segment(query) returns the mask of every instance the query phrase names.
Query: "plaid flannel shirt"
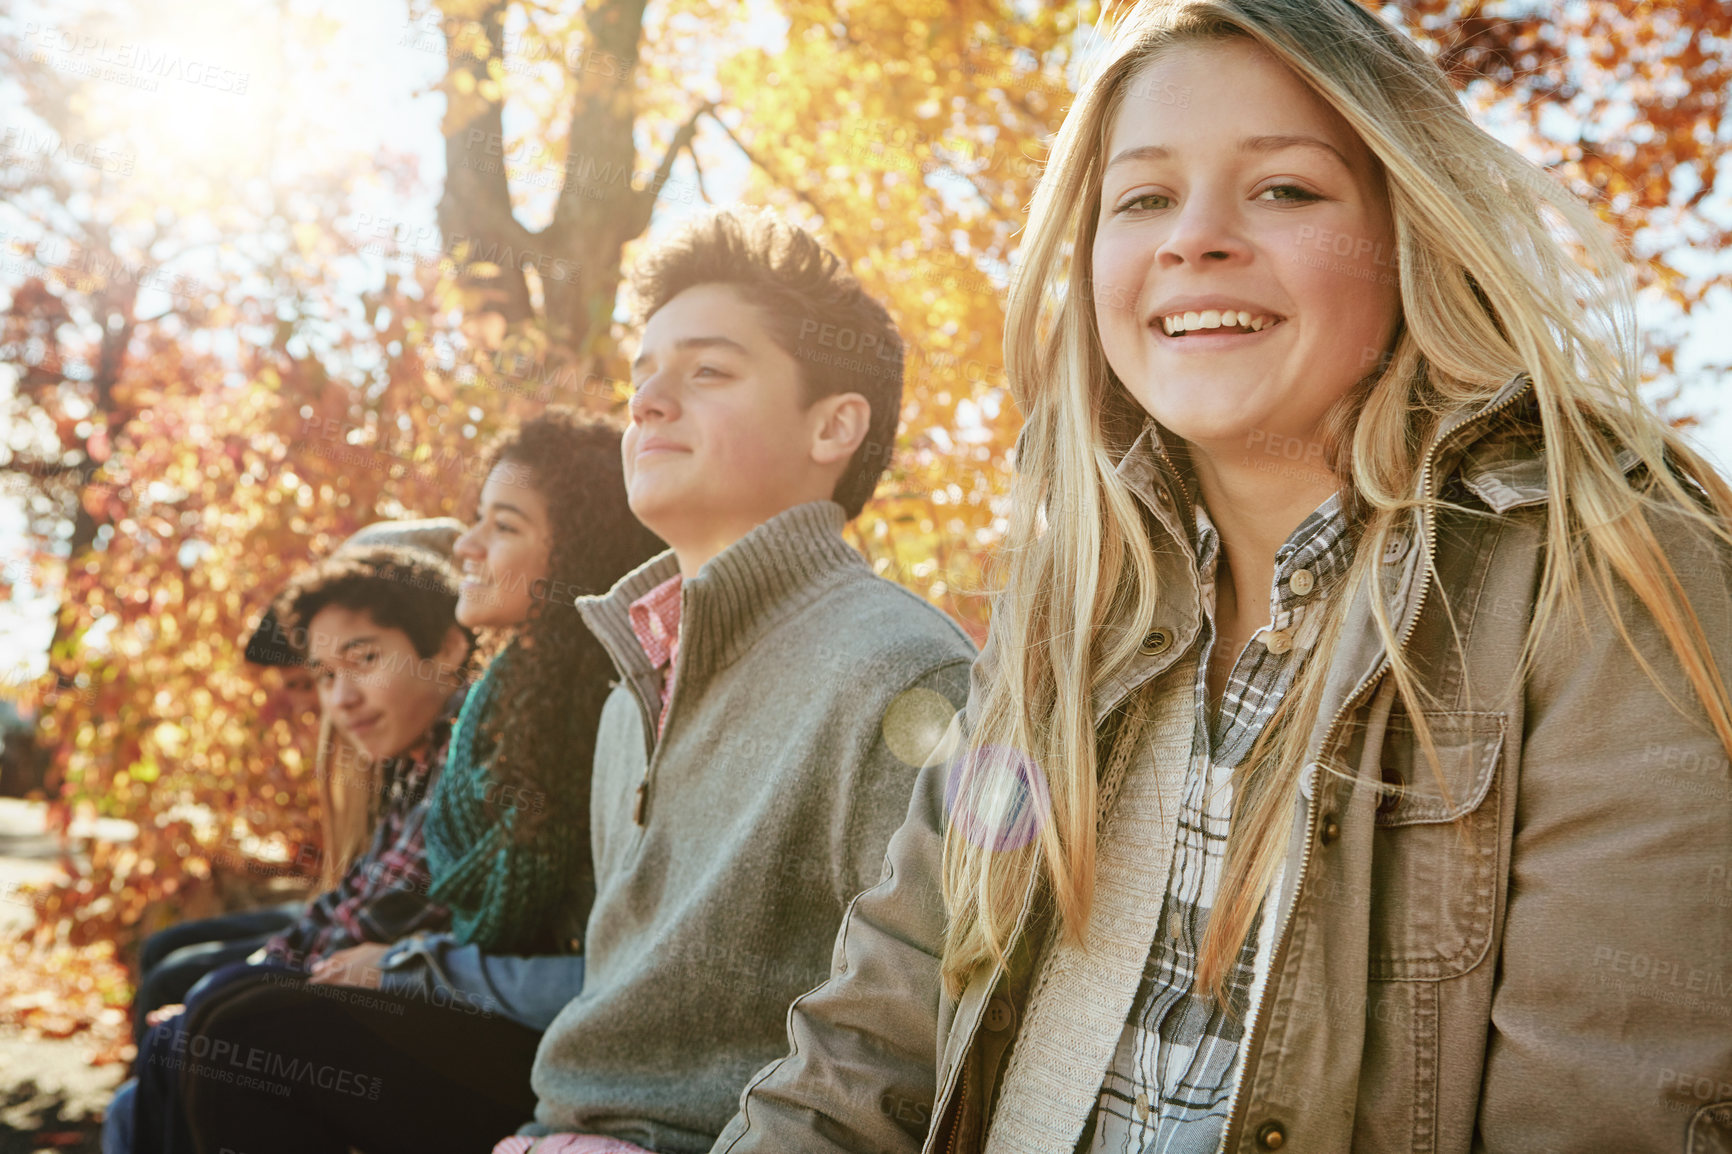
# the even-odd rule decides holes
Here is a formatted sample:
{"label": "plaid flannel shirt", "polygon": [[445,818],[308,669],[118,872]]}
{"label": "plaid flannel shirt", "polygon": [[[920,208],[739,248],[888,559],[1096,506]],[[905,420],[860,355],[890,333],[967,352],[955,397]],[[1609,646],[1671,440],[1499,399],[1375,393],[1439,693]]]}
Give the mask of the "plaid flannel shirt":
{"label": "plaid flannel shirt", "polygon": [[332,953],[364,943],[390,943],[418,932],[448,929],[450,910],[426,897],[431,882],[422,837],[429,790],[444,764],[453,721],[465,694],[454,694],[431,730],[431,739],[418,756],[387,766],[384,807],[367,852],[353,863],[337,887],[316,898],[293,926],[272,938],[265,947],[270,962],[306,970]]}
{"label": "plaid flannel shirt", "polygon": [[[1195,694],[1195,736],[1158,937],[1092,1117],[1078,1150],[1116,1154],[1215,1154],[1221,1139],[1254,980],[1268,965],[1266,916],[1276,903],[1267,899],[1228,982],[1230,1014],[1196,988],[1196,956],[1220,882],[1232,806],[1232,775],[1276,710],[1318,634],[1324,601],[1350,564],[1353,545],[1339,499],[1332,495],[1299,525],[1277,552],[1269,625],[1244,644],[1228,676],[1220,706],[1211,723],[1206,688],[1207,662],[1199,664]],[[1203,592],[1205,653],[1212,653],[1216,637],[1216,578],[1220,546],[1218,531],[1200,504],[1195,507],[1197,557]]]}
{"label": "plaid flannel shirt", "polygon": [[628,605],[628,617],[633,633],[652,667],[663,671],[658,717],[657,737],[664,732],[675,679],[680,642],[683,577],[676,573]]}

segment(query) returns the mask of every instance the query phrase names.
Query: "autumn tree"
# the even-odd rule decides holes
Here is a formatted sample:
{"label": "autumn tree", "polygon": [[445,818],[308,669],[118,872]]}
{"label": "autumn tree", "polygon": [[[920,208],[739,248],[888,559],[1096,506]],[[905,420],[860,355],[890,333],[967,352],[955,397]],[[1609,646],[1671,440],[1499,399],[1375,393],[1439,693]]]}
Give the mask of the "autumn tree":
{"label": "autumn tree", "polygon": [[[238,649],[268,597],[296,566],[374,518],[458,512],[481,437],[549,402],[615,409],[624,398],[622,269],[660,222],[716,198],[768,203],[819,231],[895,315],[911,346],[904,420],[888,482],[850,531],[879,572],[909,584],[983,634],[985,563],[997,538],[1018,417],[1002,383],[1003,296],[1024,213],[1076,76],[1112,18],[1091,5],[790,0],[755,5],[599,0],[563,7],[522,0],[442,0],[408,11],[392,42],[435,62],[422,114],[437,124],[444,169],[427,188],[414,155],[333,155],[301,97],[342,81],[317,70],[333,31],[312,17],[275,26],[276,73],[254,75],[232,153],[213,159],[129,145],[124,94],[56,64],[62,49],[12,20],[0,45],[48,151],[43,164],[0,172],[11,270],[0,344],[12,369],[10,468],[31,491],[36,579],[61,597],[49,677],[36,689],[64,787],[61,802],[138,820],[136,841],[98,848],[90,868],[43,901],[42,945],[106,942],[217,901],[224,873],[249,877],[317,835],[311,773],[291,719],[277,714]],[[1726,275],[1725,265],[1672,266],[1679,245],[1723,253],[1728,237],[1706,212],[1728,142],[1723,122],[1731,13],[1707,1],[1625,15],[1617,5],[1580,5],[1497,18],[1459,0],[1403,0],[1378,8],[1437,54],[1470,102],[1617,223],[1651,286],[1684,319]],[[133,172],[91,171],[63,143],[99,145],[133,161]],[[74,42],[121,28],[129,16],[89,0]],[[1658,381],[1673,370],[1677,334],[1659,333],[1649,367]]]}

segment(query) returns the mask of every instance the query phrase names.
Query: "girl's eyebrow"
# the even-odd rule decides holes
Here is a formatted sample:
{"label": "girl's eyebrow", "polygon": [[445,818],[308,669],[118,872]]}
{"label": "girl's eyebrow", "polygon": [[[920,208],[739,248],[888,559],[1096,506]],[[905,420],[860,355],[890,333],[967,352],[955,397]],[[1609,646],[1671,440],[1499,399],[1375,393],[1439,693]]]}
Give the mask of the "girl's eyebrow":
{"label": "girl's eyebrow", "polygon": [[490,513],[511,513],[528,520],[532,520],[524,509],[504,500],[494,500],[489,502],[484,500],[476,507],[475,516],[478,521]]}
{"label": "girl's eyebrow", "polygon": [[1126,149],[1115,155],[1105,168],[1109,170],[1122,163],[1147,159],[1161,160],[1171,157],[1171,150],[1163,146],[1149,144]]}
{"label": "girl's eyebrow", "polygon": [[[1295,147],[1322,150],[1351,171],[1352,166],[1338,149],[1321,138],[1300,134],[1269,134],[1243,138],[1238,142],[1237,151],[1241,153],[1267,153]],[[1114,156],[1107,166],[1107,171],[1119,164],[1139,160],[1164,160],[1172,157],[1172,150],[1162,145],[1145,144],[1123,150]]]}
{"label": "girl's eyebrow", "polygon": [[1239,143],[1238,152],[1271,152],[1294,147],[1322,150],[1339,162],[1342,166],[1351,170],[1353,166],[1341,152],[1331,144],[1318,137],[1300,134],[1271,134],[1244,138]]}

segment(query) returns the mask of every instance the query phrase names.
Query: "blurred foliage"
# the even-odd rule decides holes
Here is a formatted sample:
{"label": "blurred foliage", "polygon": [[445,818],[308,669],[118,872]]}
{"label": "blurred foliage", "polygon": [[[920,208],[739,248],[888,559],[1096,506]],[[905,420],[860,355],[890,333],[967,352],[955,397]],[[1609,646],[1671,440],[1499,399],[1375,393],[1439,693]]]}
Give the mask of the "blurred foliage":
{"label": "blurred foliage", "polygon": [[[0,359],[14,368],[6,478],[30,515],[29,580],[59,599],[48,677],[27,689],[54,757],[52,809],[61,829],[85,812],[134,821],[136,840],[94,844],[64,884],[37,895],[38,927],[7,961],[0,1013],[58,1030],[106,1022],[127,996],[117,959],[149,929],[262,896],[319,834],[310,722],[289,715],[240,652],[263,607],[297,568],[374,519],[462,513],[484,438],[552,401],[617,411],[627,377],[619,279],[657,215],[699,207],[721,180],[817,229],[894,312],[910,344],[904,423],[889,478],[850,532],[879,572],[916,589],[984,637],[986,564],[999,535],[1017,415],[1002,385],[1002,301],[1023,215],[1082,58],[1100,44],[1098,7],[985,0],[757,0],[753,3],[445,0],[409,11],[398,44],[433,54],[442,73],[418,108],[439,120],[447,167],[435,191],[409,153],[349,154],[329,144],[311,90],[341,104],[341,79],[318,70],[338,33],[326,17],[285,3],[266,8],[275,67],[250,77],[246,119],[221,155],[173,148],[126,119],[124,89],[54,65],[15,13],[0,12],[0,58],[27,115],[64,141],[107,141],[129,159],[124,173],[56,151],[0,170],[0,275],[10,292],[0,323]],[[1401,0],[1379,8],[1436,52],[1484,115],[1529,127],[1529,153],[1595,200],[1682,315],[1727,277],[1721,269],[1674,270],[1662,258],[1681,245],[1723,251],[1729,237],[1698,210],[1724,155],[1731,11],[1719,3],[1548,6],[1510,20],[1458,0]],[[140,14],[92,0],[60,23],[118,38],[140,33]],[[436,230],[375,208],[438,201]],[[1650,358],[1656,377],[1671,371],[1677,335],[1661,334]]]}

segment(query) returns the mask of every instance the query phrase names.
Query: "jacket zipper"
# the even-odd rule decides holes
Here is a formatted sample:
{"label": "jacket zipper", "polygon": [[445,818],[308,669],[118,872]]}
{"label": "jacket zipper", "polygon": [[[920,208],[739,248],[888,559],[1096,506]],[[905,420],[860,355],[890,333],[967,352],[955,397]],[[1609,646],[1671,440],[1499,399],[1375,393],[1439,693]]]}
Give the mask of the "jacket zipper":
{"label": "jacket zipper", "polygon": [[[1293,898],[1278,934],[1278,942],[1251,1022],[1254,1035],[1244,1038],[1244,1049],[1229,1101],[1228,1121],[1217,1154],[1230,1150],[1243,1123],[1238,1111],[1244,1082],[1249,1068],[1258,1057],[1266,1032],[1265,1008],[1288,945],[1291,925],[1313,852],[1320,807],[1320,790],[1314,786],[1307,810],[1305,846],[1293,890]],[[1433,466],[1446,444],[1462,430],[1502,412],[1533,387],[1531,380],[1496,406],[1473,415],[1439,434],[1421,470],[1421,496],[1429,500]],[[1417,602],[1397,643],[1397,649],[1405,649],[1426,603],[1432,583],[1430,559],[1436,554],[1435,515],[1425,517],[1425,560]],[[1357,706],[1365,691],[1380,679],[1390,663],[1387,653],[1369,675],[1351,693],[1334,715],[1318,748],[1320,753],[1328,748],[1346,712]]]}
{"label": "jacket zipper", "polygon": [[[642,709],[645,724],[647,753],[644,774],[635,791],[633,806],[633,821],[639,828],[647,827],[647,793],[662,745],[662,731],[661,720],[663,709],[660,691],[653,706],[646,700],[635,679],[630,679],[631,687]],[[683,645],[674,661],[674,694],[678,692],[683,680],[680,676],[679,661],[686,654]],[[659,679],[665,687],[667,675],[660,673],[659,666],[656,672]],[[672,695],[667,698],[667,707],[671,709]],[[682,629],[683,625],[683,605],[682,601]]]}
{"label": "jacket zipper", "polygon": [[956,1124],[952,1127],[946,1146],[946,1154],[954,1154],[963,1121],[963,1115],[966,1109],[966,1091],[968,1082],[967,1057],[965,1052],[962,1063],[962,1068],[954,1100],[957,1104]]}
{"label": "jacket zipper", "polygon": [[656,714],[651,710],[635,680],[627,675],[627,682],[645,720],[646,762],[643,775],[635,790],[632,813],[634,824],[640,828],[646,826],[645,813],[647,801],[647,789],[650,782],[654,760],[659,751],[660,742],[654,718]]}
{"label": "jacket zipper", "polygon": [[643,775],[635,790],[632,813],[634,824],[641,828],[646,827],[647,792],[661,747],[661,739],[658,722],[660,707],[659,700],[654,708],[649,705],[635,680],[628,678],[628,684],[640,707],[645,725],[646,751],[646,762]]}
{"label": "jacket zipper", "polygon": [[[957,1126],[953,1128],[946,1146],[946,1154],[953,1154],[965,1107],[964,1093],[967,1085],[968,1069],[968,1056],[980,1027],[980,1019],[976,1017],[972,1032],[962,1048],[957,1065],[952,1074],[955,1082],[940,1087],[934,1103],[934,1121],[938,1119],[937,1110],[940,1104],[956,1103],[957,1108]],[[1039,879],[1038,869],[1032,871],[1026,886],[1023,901],[1009,941],[1015,942],[1026,929]],[[988,998],[1006,972],[1002,967],[995,966],[988,982]]]}

